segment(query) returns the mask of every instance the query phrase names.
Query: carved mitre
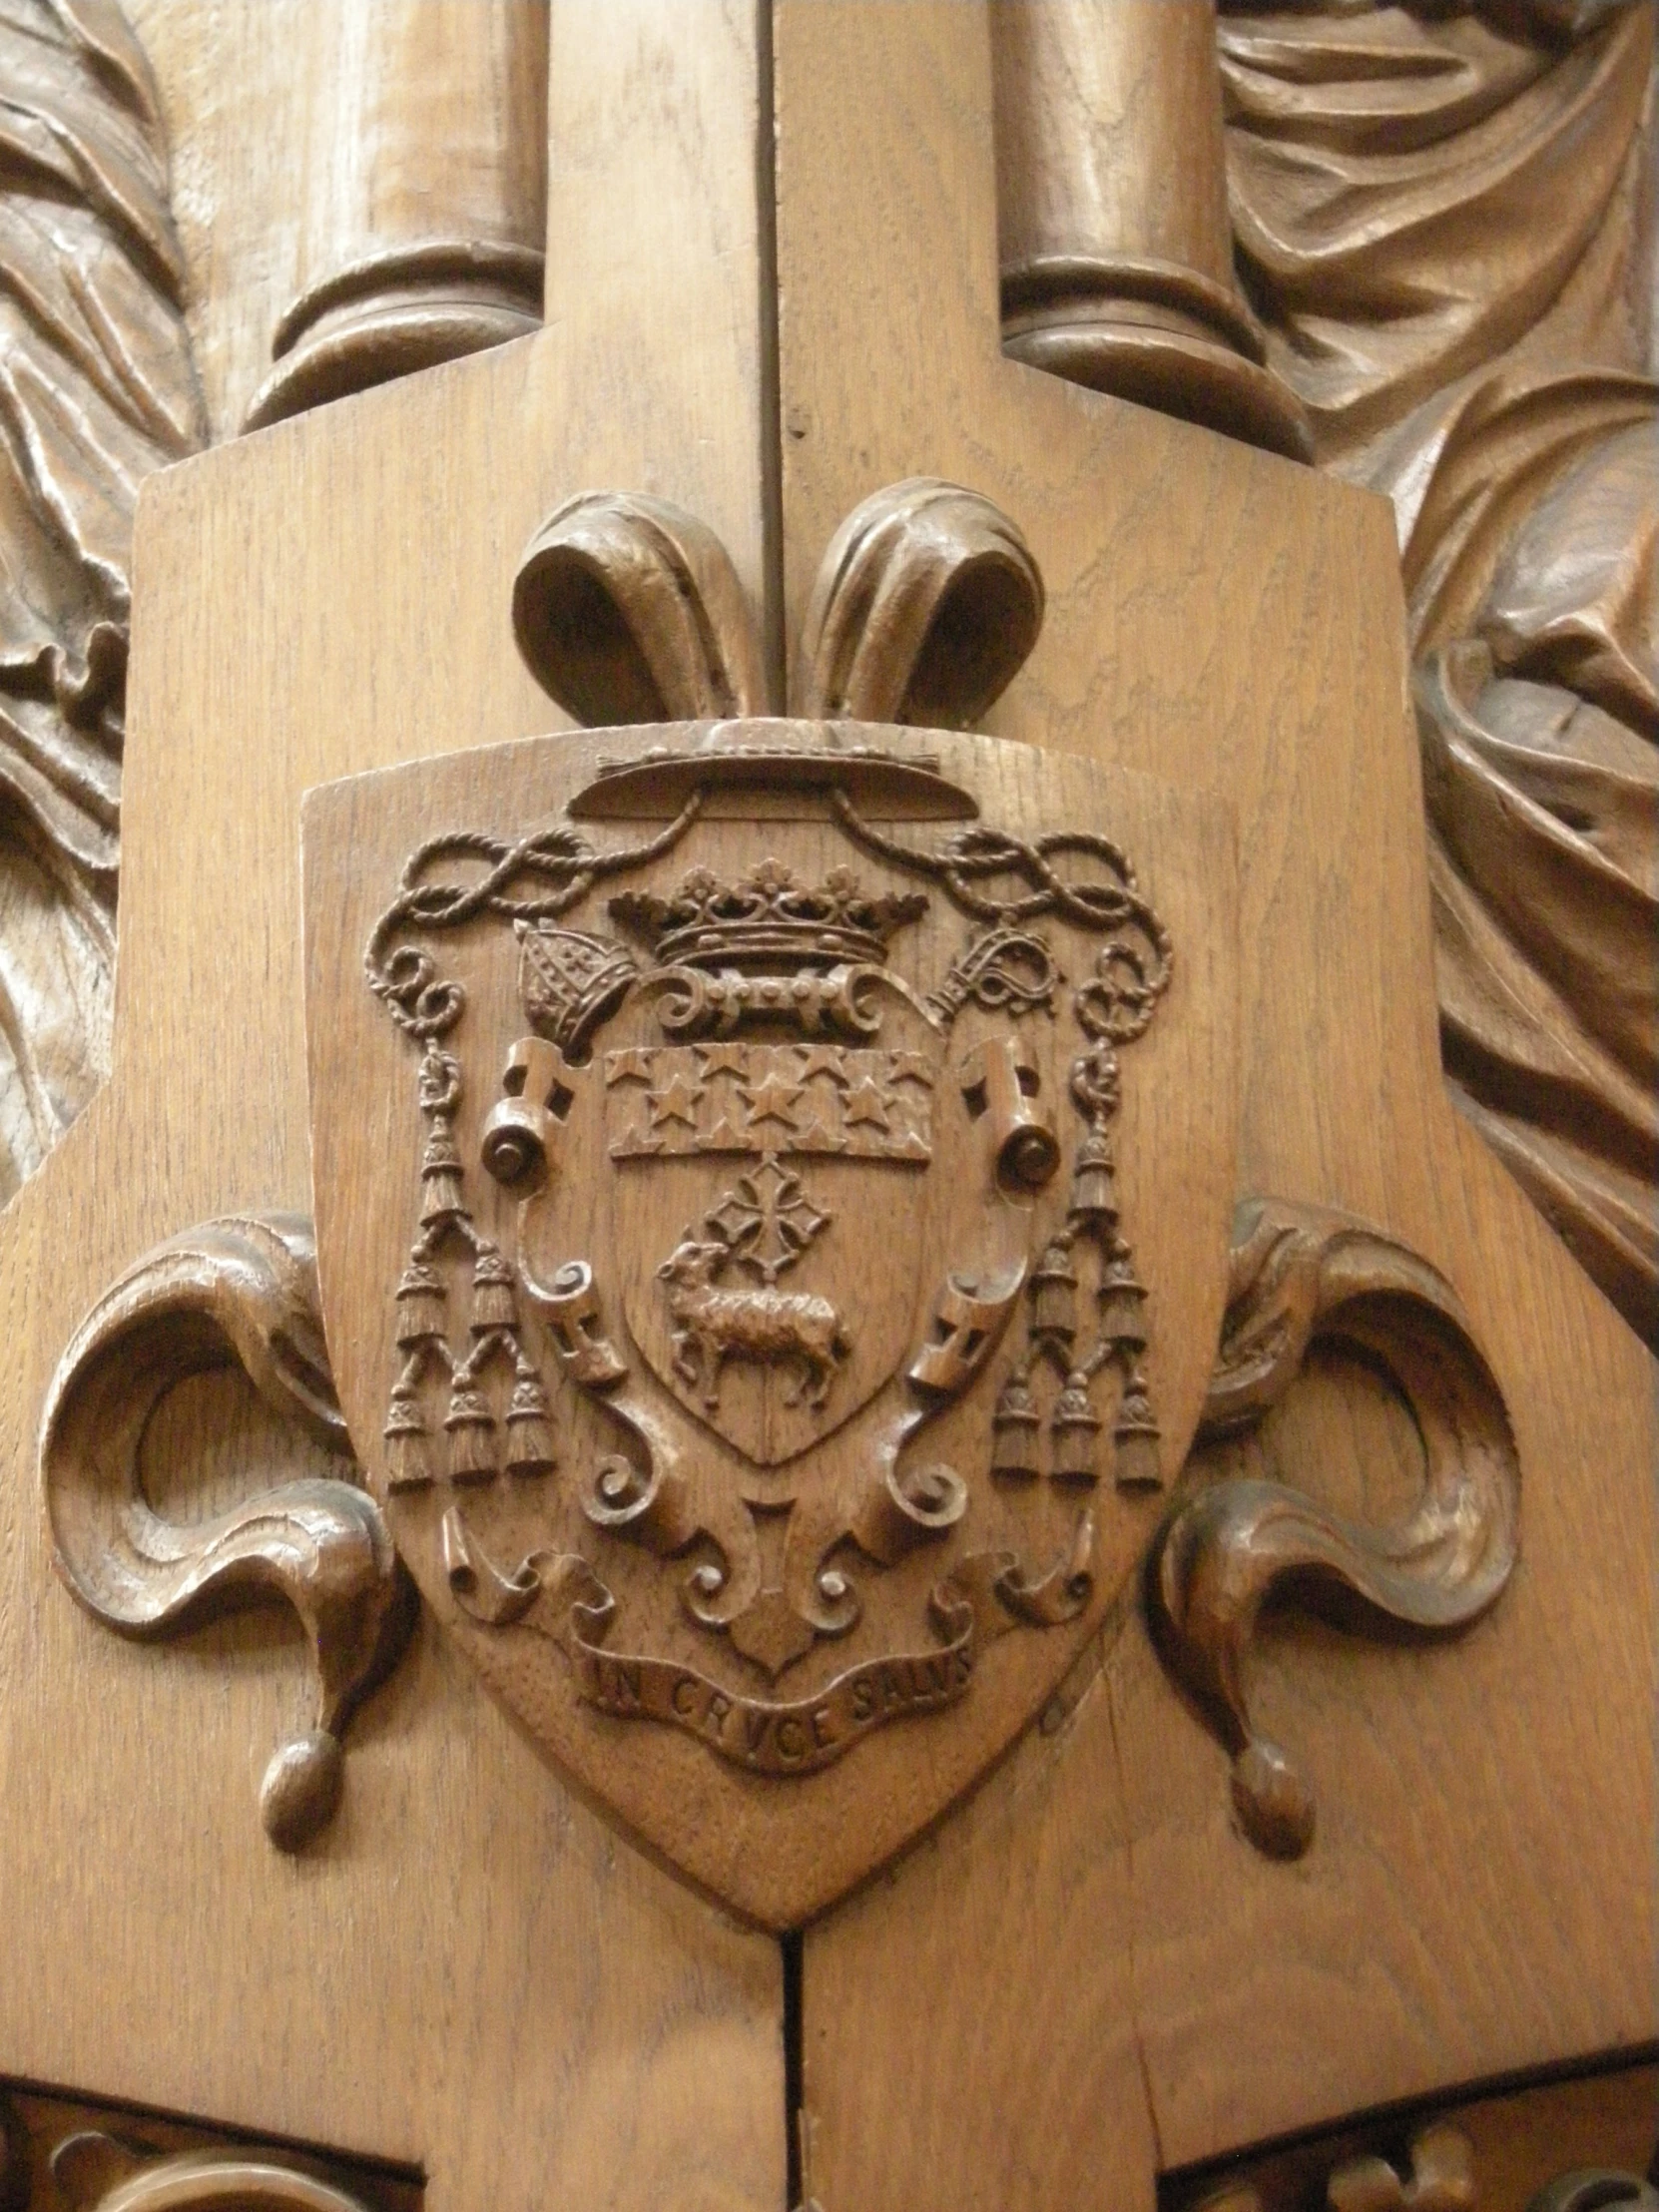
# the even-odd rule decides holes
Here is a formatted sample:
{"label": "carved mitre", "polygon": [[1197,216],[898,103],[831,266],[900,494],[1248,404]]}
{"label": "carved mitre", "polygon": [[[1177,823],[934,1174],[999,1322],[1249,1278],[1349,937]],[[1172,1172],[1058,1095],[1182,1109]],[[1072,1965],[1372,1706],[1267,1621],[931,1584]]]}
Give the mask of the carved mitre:
{"label": "carved mitre", "polygon": [[[735,578],[697,525],[647,502],[578,501],[531,548],[516,609],[521,644],[551,690],[592,717],[616,698],[664,719],[437,760],[314,793],[305,814],[307,991],[318,1252],[325,1324],[341,1404],[374,1493],[427,1602],[542,1746],[659,1852],[756,1920],[798,1926],[933,1820],[1038,1712],[1100,1628],[1151,1541],[1199,1419],[1225,1296],[1234,1157],[1231,831],[1223,811],[1077,759],[911,722],[967,719],[1008,679],[1035,635],[1041,591],[1012,526],[961,491],[920,485],[870,503],[833,547],[808,628],[800,719],[764,718]],[[594,577],[611,590],[612,633],[594,620]]]}

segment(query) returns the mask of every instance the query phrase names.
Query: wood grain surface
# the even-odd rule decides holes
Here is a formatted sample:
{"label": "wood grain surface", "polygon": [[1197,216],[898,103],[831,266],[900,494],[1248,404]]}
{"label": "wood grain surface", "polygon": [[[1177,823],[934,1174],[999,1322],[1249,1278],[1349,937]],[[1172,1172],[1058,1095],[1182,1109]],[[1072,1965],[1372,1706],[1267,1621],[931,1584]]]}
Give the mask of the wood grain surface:
{"label": "wood grain surface", "polygon": [[[253,1811],[259,1769],[303,1702],[297,1646],[245,1619],[176,1650],[134,1650],[81,1617],[53,1578],[31,1470],[39,1402],[54,1359],[98,1291],[162,1236],[233,1207],[308,1206],[296,847],[299,793],[315,782],[557,726],[511,652],[505,618],[519,549],[552,507],[580,490],[630,488],[678,499],[725,540],[782,666],[830,534],[865,494],[922,471],[989,493],[1029,538],[1049,592],[1045,634],[990,727],[1227,799],[1240,811],[1244,934],[1241,1187],[1350,1208],[1422,1250],[1460,1292],[1512,1406],[1523,1473],[1521,1564],[1491,1616],[1454,1644],[1371,1648],[1298,1624],[1257,1659],[1258,1717],[1302,1758],[1322,1800],[1319,1841],[1295,1868],[1262,1861],[1229,1825],[1225,1755],[1169,1685],[1130,1602],[993,1779],[951,1820],[806,1937],[804,2181],[828,2212],[1152,2205],[1157,2173],[1378,2102],[1632,2041],[1653,2031],[1653,1367],[1441,1092],[1421,820],[1393,527],[1382,501],[1000,359],[988,36],[982,0],[778,0],[779,500],[770,443],[764,19],[745,5],[560,0],[551,13],[550,325],[540,336],[257,436],[159,479],[141,503],[114,1077],[0,1225],[0,1322],[14,1357],[0,1398],[0,1891],[9,1906],[0,2071],[423,2167],[432,2206],[776,2207],[784,2191],[782,1978],[776,1945],[739,1931],[576,1802],[434,1633],[358,1719],[345,1809],[322,1845],[291,1863],[270,1852]],[[1359,1447],[1386,1425],[1354,1373],[1334,1373],[1267,1440],[1289,1475],[1358,1510],[1379,1478]],[[216,1503],[269,1478],[279,1440],[217,1382],[168,1414],[154,1447],[186,1459],[195,1433]],[[178,1463],[156,1487],[188,1509]]]}
{"label": "wood grain surface", "polygon": [[[1229,1825],[1224,1754],[1196,1732],[1132,1615],[1068,1721],[1037,1735],[935,1840],[808,1936],[804,1968],[810,2189],[828,2206],[1149,2204],[1153,2172],[1373,2101],[1631,2040],[1652,2028],[1652,1367],[1444,1097],[1437,1060],[1419,782],[1406,709],[1403,615],[1390,516],[1382,501],[998,360],[988,39],[977,7],[784,1],[777,22],[781,363],[788,606],[799,611],[833,520],[878,482],[925,469],[994,497],[1027,535],[1049,585],[1045,635],[990,727],[1221,790],[1239,804],[1245,950],[1242,1185],[1350,1208],[1412,1243],[1457,1286],[1511,1403],[1522,1465],[1521,1564],[1492,1616],[1449,1646],[1365,1651],[1316,1627],[1287,1630],[1259,1664],[1262,1717],[1303,1755],[1323,1802],[1321,1840],[1294,1870],[1260,1861]],[[1365,1473],[1343,1418],[1300,1426],[1294,1476],[1357,1508]]]}
{"label": "wood grain surface", "polygon": [[[423,2166],[432,2205],[776,2207],[785,2191],[780,1968],[776,1944],[738,1932],[570,1799],[460,1661],[431,1635],[358,1720],[345,1811],[319,1847],[293,1862],[271,1851],[254,1808],[261,1765],[306,1700],[296,1638],[251,1615],[171,1651],[132,1648],[81,1615],[53,1576],[32,1469],[38,1406],[53,1360],[97,1292],[159,1237],[232,1208],[309,1205],[299,956],[298,799],[305,786],[360,768],[548,727],[554,718],[513,653],[508,616],[513,569],[530,530],[559,499],[595,481],[654,483],[714,519],[755,574],[759,541],[754,268],[716,251],[705,218],[755,198],[752,25],[732,10],[717,76],[729,105],[710,112],[711,17],[655,13],[653,145],[673,154],[681,191],[658,194],[659,237],[688,326],[726,332],[675,416],[680,349],[656,346],[657,382],[642,383],[626,325],[650,330],[666,289],[659,270],[588,250],[562,268],[559,314],[544,335],[280,426],[164,477],[142,515],[114,1077],[0,1228],[0,1310],[13,1356],[0,1405],[0,1884],[12,1929],[0,1994],[0,2072]],[[617,32],[610,93],[593,89],[588,161],[558,186],[566,234],[595,237],[644,180],[621,113],[649,11],[570,9],[593,56]],[[244,1485],[271,1480],[277,1437],[252,1420]],[[219,1385],[195,1391],[209,1446],[227,1414]],[[221,1449],[208,1455],[221,1502],[234,1485]]]}

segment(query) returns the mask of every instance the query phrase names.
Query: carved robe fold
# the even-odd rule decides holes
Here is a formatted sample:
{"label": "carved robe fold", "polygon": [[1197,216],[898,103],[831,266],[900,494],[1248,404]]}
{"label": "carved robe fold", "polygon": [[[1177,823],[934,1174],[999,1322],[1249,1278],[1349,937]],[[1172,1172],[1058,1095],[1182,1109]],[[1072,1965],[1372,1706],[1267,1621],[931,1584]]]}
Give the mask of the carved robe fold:
{"label": "carved robe fold", "polygon": [[183,314],[183,266],[167,207],[167,153],[157,94],[143,55],[118,9],[92,0],[5,0],[0,7],[0,1201],[10,1196],[88,1099],[107,1066],[133,512],[143,476],[197,448],[206,432]]}
{"label": "carved robe fold", "polygon": [[1656,391],[1653,370],[1654,15],[1649,5],[1492,0],[1486,5],[1373,7],[1337,0],[1323,7],[1229,9],[1222,26],[1233,215],[1242,273],[1268,325],[1273,361],[1307,403],[1323,463],[1393,498],[1409,604],[1428,812],[1444,1055],[1454,1092],[1601,1286],[1651,1345],[1659,1345],[1659,701],[1656,697]]}

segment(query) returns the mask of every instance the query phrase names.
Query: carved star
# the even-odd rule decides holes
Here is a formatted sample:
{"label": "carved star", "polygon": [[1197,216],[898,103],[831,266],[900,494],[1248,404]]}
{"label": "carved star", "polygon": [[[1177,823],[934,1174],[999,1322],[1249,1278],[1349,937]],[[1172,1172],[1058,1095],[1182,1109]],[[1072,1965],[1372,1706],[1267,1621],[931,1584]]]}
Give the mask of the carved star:
{"label": "carved star", "polygon": [[703,1085],[694,1082],[683,1072],[677,1070],[668,1083],[651,1095],[649,1100],[653,1129],[660,1129],[673,1120],[695,1128],[699,1121],[698,1106],[705,1094]]}
{"label": "carved star", "polygon": [[842,1084],[846,1081],[845,1062],[841,1048],[822,1045],[810,1046],[803,1045],[796,1047],[802,1082],[807,1083],[820,1074],[828,1075],[834,1083]]}
{"label": "carved star", "polygon": [[847,1090],[843,1100],[843,1114],[847,1126],[867,1124],[884,1131],[889,1127],[889,1111],[894,1102],[866,1075]]}
{"label": "carved star", "polygon": [[750,1149],[747,1137],[736,1129],[728,1117],[722,1114],[713,1127],[699,1135],[697,1149],[702,1152],[742,1153]]}
{"label": "carved star", "polygon": [[799,1130],[790,1150],[796,1153],[833,1153],[845,1151],[847,1141],[844,1134],[816,1117]]}
{"label": "carved star", "polygon": [[915,1051],[895,1050],[888,1054],[888,1082],[892,1084],[909,1081],[930,1089],[934,1086],[935,1077],[934,1062],[926,1055]]}
{"label": "carved star", "polygon": [[802,1094],[802,1083],[792,1081],[774,1064],[762,1079],[745,1089],[742,1095],[749,1110],[750,1128],[772,1119],[792,1129],[798,1124],[795,1107]]}
{"label": "carved star", "polygon": [[662,1139],[644,1128],[634,1127],[613,1139],[609,1147],[610,1156],[615,1159],[652,1155],[662,1150]]}
{"label": "carved star", "polygon": [[638,1081],[649,1085],[655,1082],[656,1049],[651,1047],[631,1047],[611,1051],[605,1057],[605,1080],[608,1087],[627,1081]]}
{"label": "carved star", "polygon": [[722,1074],[729,1074],[738,1078],[740,1082],[748,1082],[750,1071],[750,1059],[749,1048],[741,1044],[703,1046],[698,1048],[701,1071],[706,1079]]}

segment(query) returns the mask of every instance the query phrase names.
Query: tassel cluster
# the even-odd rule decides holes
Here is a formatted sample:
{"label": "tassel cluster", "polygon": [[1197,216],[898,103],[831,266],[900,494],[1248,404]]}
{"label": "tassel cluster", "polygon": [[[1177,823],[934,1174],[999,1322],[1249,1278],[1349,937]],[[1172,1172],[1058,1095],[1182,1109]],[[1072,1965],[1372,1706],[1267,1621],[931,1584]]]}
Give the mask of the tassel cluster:
{"label": "tassel cluster", "polygon": [[[453,1129],[461,1096],[460,1064],[429,1039],[419,1068],[419,1098],[426,1129],[420,1169],[420,1224],[395,1294],[395,1342],[404,1361],[392,1386],[383,1432],[387,1487],[394,1492],[417,1490],[441,1477],[463,1486],[489,1482],[503,1470],[518,1477],[543,1474],[556,1464],[548,1394],[522,1341],[513,1271],[498,1247],[478,1232],[466,1199],[465,1177]],[[470,1262],[470,1283],[462,1300],[446,1264],[463,1257]],[[433,1435],[431,1398],[446,1384],[440,1434]],[[504,1370],[513,1380],[503,1415],[499,1408],[505,1383],[492,1379]],[[464,1328],[464,1355],[451,1342],[451,1323]]]}
{"label": "tassel cluster", "polygon": [[[1141,1364],[1148,1341],[1146,1288],[1138,1279],[1131,1247],[1121,1236],[1110,1125],[1120,1098],[1116,1056],[1102,1044],[1080,1057],[1072,1070],[1071,1095],[1084,1124],[1073,1159],[1067,1212],[1063,1226],[1044,1248],[1027,1282],[1026,1346],[999,1391],[992,1417],[991,1472],[1003,1481],[1033,1480],[1044,1471],[1043,1428],[1047,1426],[1047,1472],[1058,1483],[1092,1485],[1100,1479],[1102,1442],[1109,1416],[1097,1399],[1116,1381],[1116,1412],[1111,1414],[1111,1469],[1119,1488],[1144,1489],[1160,1484],[1159,1433]],[[1039,1368],[1049,1370],[1056,1389],[1046,1422],[1032,1381]],[[1092,1280],[1092,1327],[1085,1322]]]}

